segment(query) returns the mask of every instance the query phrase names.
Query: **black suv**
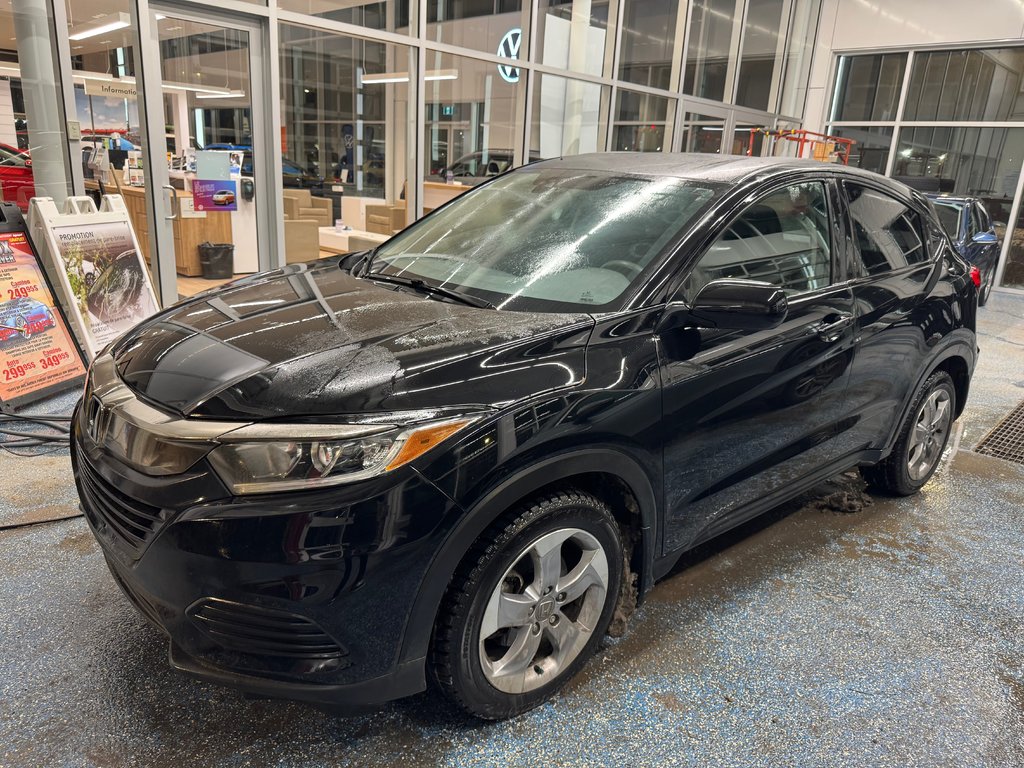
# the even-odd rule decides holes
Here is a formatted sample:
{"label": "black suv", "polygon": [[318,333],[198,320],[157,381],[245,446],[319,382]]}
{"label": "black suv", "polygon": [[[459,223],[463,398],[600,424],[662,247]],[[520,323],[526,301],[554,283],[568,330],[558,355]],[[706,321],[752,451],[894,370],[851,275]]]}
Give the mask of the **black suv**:
{"label": "black suv", "polygon": [[836,473],[859,466],[875,488],[911,495],[930,478],[966,399],[976,355],[977,290],[925,197],[883,177],[834,165],[702,155],[600,154],[540,162],[499,176],[447,204],[375,250],[248,277],[166,309],[97,356],[74,424],[73,457],[84,510],[119,584],[143,614],[170,636],[171,664],[185,672],[254,692],[330,705],[370,705],[423,690],[430,681],[480,718],[502,718],[526,710],[554,694],[592,655],[634,580],[640,597],[688,550]]}

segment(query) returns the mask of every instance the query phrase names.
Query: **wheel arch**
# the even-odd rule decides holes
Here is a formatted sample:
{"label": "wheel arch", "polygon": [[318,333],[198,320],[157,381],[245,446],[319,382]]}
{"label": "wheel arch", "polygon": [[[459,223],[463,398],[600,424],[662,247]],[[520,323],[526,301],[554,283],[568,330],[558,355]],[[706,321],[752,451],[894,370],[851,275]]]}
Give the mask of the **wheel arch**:
{"label": "wheel arch", "polygon": [[657,498],[654,487],[647,473],[633,458],[614,448],[594,447],[555,454],[522,468],[495,486],[470,506],[459,522],[447,536],[428,568],[407,622],[399,658],[399,664],[426,657],[438,609],[454,573],[476,539],[503,514],[518,503],[549,488],[572,485],[608,500],[620,525],[629,526],[634,533],[630,567],[637,575],[637,593],[640,598],[654,582],[652,566],[655,555]]}
{"label": "wheel arch", "polygon": [[966,332],[962,335],[952,336],[931,358],[906,396],[885,446],[883,456],[888,455],[896,441],[901,427],[906,417],[908,409],[921,385],[936,371],[945,370],[953,380],[956,397],[956,407],[954,418],[958,418],[963,412],[970,389],[970,381],[976,360],[976,348],[973,344],[973,333],[968,337]]}

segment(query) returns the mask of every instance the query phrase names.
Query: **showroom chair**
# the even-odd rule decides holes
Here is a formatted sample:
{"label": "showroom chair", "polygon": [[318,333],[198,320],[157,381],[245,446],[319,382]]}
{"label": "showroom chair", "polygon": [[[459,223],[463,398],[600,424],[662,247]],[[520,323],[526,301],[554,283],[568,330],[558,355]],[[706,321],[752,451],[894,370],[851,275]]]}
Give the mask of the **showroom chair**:
{"label": "showroom chair", "polygon": [[303,190],[285,189],[283,193],[285,215],[290,219],[295,220],[311,219],[318,222],[318,226],[327,227],[334,226],[332,202],[329,198],[313,197],[309,190]]}
{"label": "showroom chair", "polygon": [[366,204],[365,209],[365,227],[366,231],[389,236],[402,230],[406,225],[406,204],[403,199],[394,204]]}
{"label": "showroom chair", "polygon": [[292,219],[286,216],[285,223],[285,260],[286,264],[305,262],[318,258],[320,253],[319,238],[319,222],[313,219]]}

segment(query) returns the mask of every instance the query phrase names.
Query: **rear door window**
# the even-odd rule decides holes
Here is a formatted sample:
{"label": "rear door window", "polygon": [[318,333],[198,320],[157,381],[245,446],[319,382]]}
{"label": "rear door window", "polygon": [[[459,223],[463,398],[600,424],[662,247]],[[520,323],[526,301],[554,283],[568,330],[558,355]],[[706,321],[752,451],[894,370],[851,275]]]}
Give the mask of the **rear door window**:
{"label": "rear door window", "polygon": [[855,183],[844,182],[859,258],[854,258],[854,273],[859,272],[861,276],[882,274],[926,261],[928,256],[921,234],[921,222],[919,214],[905,203],[889,195]]}

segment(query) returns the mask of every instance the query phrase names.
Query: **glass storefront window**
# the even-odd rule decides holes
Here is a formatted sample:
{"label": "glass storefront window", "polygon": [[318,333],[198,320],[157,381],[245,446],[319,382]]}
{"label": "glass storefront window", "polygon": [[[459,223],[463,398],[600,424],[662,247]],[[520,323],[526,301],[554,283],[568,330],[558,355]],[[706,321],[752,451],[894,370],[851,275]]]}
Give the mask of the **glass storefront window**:
{"label": "glass storefront window", "polygon": [[666,136],[666,126],[670,103],[668,98],[619,89],[616,108],[616,117],[613,127],[613,150],[618,151],[662,152],[670,138]]}
{"label": "glass storefront window", "polygon": [[1024,69],[1024,50],[1018,48],[920,52],[915,54],[907,96],[904,119],[910,121],[1002,121],[1012,119],[1018,112],[1018,100],[1021,73]]}
{"label": "glass storefront window", "polygon": [[895,120],[906,64],[907,53],[858,56],[840,56],[831,119],[837,121],[876,121]]}
{"label": "glass storefront window", "polygon": [[414,71],[414,57],[410,48],[346,36],[295,25],[281,25],[281,90],[283,126],[282,138],[286,158],[285,190],[304,187],[301,180],[290,186],[286,169],[295,168],[304,178],[321,179],[325,197],[337,199],[326,226],[332,225],[335,214],[356,230],[377,231],[367,226],[366,203],[382,199],[395,207],[381,235],[405,226],[404,206],[408,168],[407,158],[412,155],[410,92],[410,73]]}
{"label": "glass storefront window", "polygon": [[71,191],[68,175],[66,133],[53,104],[57,99],[58,85],[51,57],[47,54],[40,56],[38,44],[49,39],[52,18],[41,3],[20,5],[6,2],[0,12],[0,22],[10,38],[0,62],[0,199],[16,204],[21,211],[27,211],[30,199],[37,194],[52,196],[60,203]]}
{"label": "glass storefront window", "polygon": [[684,120],[682,149],[686,152],[709,153],[721,153],[725,120],[717,117],[693,113],[687,113]]}
{"label": "glass storefront window", "polygon": [[[1024,289],[1024,207],[1022,205],[1017,219],[1010,233],[1010,237],[1003,274],[1000,284],[1005,287]],[[996,230],[1000,237],[1006,237],[1005,228],[1000,226],[997,221]]]}
{"label": "glass storefront window", "polygon": [[669,89],[672,63],[675,59],[675,35],[677,16],[681,3],[674,0],[625,0],[620,48],[619,76],[621,80],[662,89]]}
{"label": "glass storefront window", "polygon": [[884,174],[886,169],[890,151],[893,128],[880,126],[861,127],[839,126],[830,127],[829,133],[836,136],[853,139],[856,143],[852,147],[849,160],[849,165],[878,173]]}
{"label": "glass storefront window", "polygon": [[1009,252],[1002,285],[1024,286],[1024,216],[1019,216],[1012,229],[1007,229],[1016,188],[1024,157],[1024,128],[986,128],[945,126],[904,128],[900,132],[892,176],[922,190],[977,197],[982,200],[1000,238],[1010,238]]}
{"label": "glass storefront window", "polygon": [[744,27],[742,48],[737,79],[736,104],[760,110],[773,110],[772,95],[777,87],[775,79],[781,64],[780,40],[785,40],[786,22],[782,13],[788,5],[784,0],[748,0],[746,21]]}
{"label": "glass storefront window", "polygon": [[684,93],[712,100],[724,101],[733,32],[737,16],[737,0],[695,0],[690,23],[684,81]]}
{"label": "glass storefront window", "polygon": [[537,28],[536,60],[546,65],[599,76],[604,74],[605,53],[608,41],[609,0],[594,2],[587,0],[540,0]]}
{"label": "glass storefront window", "polygon": [[532,115],[530,160],[603,151],[606,144],[607,110],[606,106],[611,89],[595,84],[542,74],[535,89]]}
{"label": "glass storefront window", "polygon": [[[425,91],[427,156],[422,160],[427,183],[423,196],[425,210],[434,208],[458,192],[458,185],[473,186],[504,171],[516,162],[517,128],[517,101],[522,83],[521,79],[511,82],[503,76],[502,68],[492,63],[444,53],[430,53],[427,57],[427,69],[422,87]],[[436,188],[450,179],[457,187],[446,191]]]}
{"label": "glass storefront window", "polygon": [[816,40],[822,0],[794,0],[794,8],[788,44],[785,55],[779,112],[785,115],[798,116],[802,115],[805,102],[814,46]]}
{"label": "glass storefront window", "polygon": [[341,0],[277,0],[278,7],[282,9],[335,21],[363,26],[372,29],[400,32],[408,32],[410,15],[408,0],[381,0],[374,2],[355,4]]}
{"label": "glass storefront window", "polygon": [[[499,55],[512,59],[525,58],[527,48],[523,25],[522,0],[426,0],[427,24],[427,39],[436,42],[440,42]],[[518,69],[513,75],[510,70],[509,76],[518,79]]]}

